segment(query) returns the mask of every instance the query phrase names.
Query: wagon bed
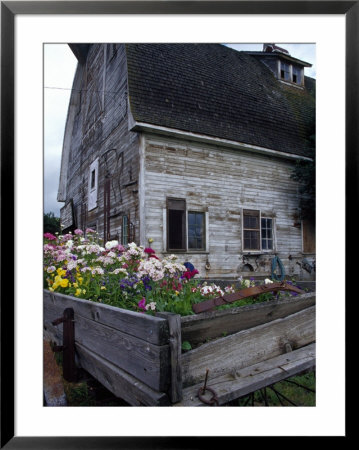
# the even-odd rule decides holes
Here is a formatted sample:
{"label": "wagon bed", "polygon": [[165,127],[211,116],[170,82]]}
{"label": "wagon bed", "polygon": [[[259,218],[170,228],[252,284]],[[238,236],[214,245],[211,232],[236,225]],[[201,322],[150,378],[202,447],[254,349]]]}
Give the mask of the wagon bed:
{"label": "wagon bed", "polygon": [[[216,403],[220,405],[307,370],[315,369],[315,292],[257,304],[183,317],[169,313],[158,313],[154,317],[44,290],[44,338],[61,346],[63,340],[63,325],[53,325],[54,320],[62,316],[65,309],[72,308],[74,313],[76,364],[88,372],[116,396],[135,406],[197,406],[204,405],[198,395],[207,377],[206,386],[215,393]],[[181,348],[184,341],[190,342],[192,349],[183,353]]]}

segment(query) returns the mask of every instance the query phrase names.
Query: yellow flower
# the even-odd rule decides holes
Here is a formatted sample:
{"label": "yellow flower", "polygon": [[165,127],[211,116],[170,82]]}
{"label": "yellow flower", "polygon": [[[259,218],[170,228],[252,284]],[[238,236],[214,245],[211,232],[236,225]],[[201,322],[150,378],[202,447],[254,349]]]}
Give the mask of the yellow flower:
{"label": "yellow flower", "polygon": [[78,284],[79,283],[75,282],[73,283],[73,287],[78,288]]}
{"label": "yellow flower", "polygon": [[57,271],[58,275],[61,277],[65,275],[66,273],[66,271],[61,268],[58,268]]}
{"label": "yellow flower", "polygon": [[75,296],[79,296],[81,294],[81,290],[82,289],[78,288],[75,293]]}
{"label": "yellow flower", "polygon": [[179,291],[176,290],[175,293],[175,295],[179,295]]}
{"label": "yellow flower", "polygon": [[62,279],[60,283],[61,287],[65,288],[66,287],[68,286],[69,282],[69,280],[67,279]]}
{"label": "yellow flower", "polygon": [[102,290],[106,290],[106,287],[105,286],[101,286],[100,290],[101,289]]}

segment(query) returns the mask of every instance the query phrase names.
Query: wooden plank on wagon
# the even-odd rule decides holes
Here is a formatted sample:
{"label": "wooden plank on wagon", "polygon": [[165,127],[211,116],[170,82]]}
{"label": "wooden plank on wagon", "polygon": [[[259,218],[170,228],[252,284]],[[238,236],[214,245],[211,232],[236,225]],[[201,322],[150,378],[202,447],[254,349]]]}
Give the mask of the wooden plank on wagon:
{"label": "wooden plank on wagon", "polygon": [[[101,355],[110,362],[134,376],[154,389],[165,392],[170,387],[170,347],[167,340],[167,345],[156,345],[98,322],[88,319],[75,313],[75,342],[82,345],[96,353]],[[47,334],[53,333],[53,340],[59,341],[59,337],[62,337],[62,324],[56,326],[52,325],[52,321],[63,315],[61,303],[44,302],[44,324]]]}
{"label": "wooden plank on wagon", "polygon": [[170,405],[169,397],[164,393],[156,391],[151,388],[123,370],[78,343],[76,347],[79,365],[89,373],[111,392],[116,396],[124,400],[133,406],[166,406]]}
{"label": "wooden plank on wagon", "polygon": [[[292,352],[275,357],[270,359],[238,370],[234,369],[230,373],[214,378],[209,373],[208,386],[215,391],[220,406],[221,405],[278,382],[305,371],[315,369],[316,361],[316,350],[315,342]],[[202,382],[183,389],[183,399],[174,406],[205,406],[198,398],[198,390],[203,386]]]}
{"label": "wooden plank on wagon", "polygon": [[162,391],[166,391],[169,386],[169,366],[170,350],[169,345],[158,346],[150,343],[131,335],[78,315],[75,315],[75,331],[76,341],[119,367],[156,390]]}
{"label": "wooden plank on wagon", "polygon": [[196,315],[181,317],[182,340],[190,342],[192,346],[210,339],[234,333],[260,325],[291,314],[314,305],[316,300],[315,292],[296,297],[292,297],[256,304],[203,313]]}
{"label": "wooden plank on wagon", "polygon": [[166,320],[162,318],[123,309],[100,303],[61,294],[51,292],[44,289],[44,302],[59,307],[63,310],[71,306],[74,310],[75,314],[119,330],[154,344],[159,345],[167,344],[169,335],[168,324]]}
{"label": "wooden plank on wagon", "polygon": [[168,320],[170,336],[169,340],[170,350],[170,362],[171,384],[169,394],[172,403],[178,402],[182,397],[182,381],[181,358],[182,349],[181,328],[181,323],[180,316],[177,314],[167,312],[158,313],[159,316],[167,319]]}
{"label": "wooden plank on wagon", "polygon": [[306,309],[293,314],[256,327],[241,331],[232,335],[212,341],[182,355],[182,378],[184,387],[203,381],[207,367],[214,377],[226,373],[234,368],[242,368],[279,355],[285,352],[285,346],[288,342],[294,350],[315,341],[315,305]]}

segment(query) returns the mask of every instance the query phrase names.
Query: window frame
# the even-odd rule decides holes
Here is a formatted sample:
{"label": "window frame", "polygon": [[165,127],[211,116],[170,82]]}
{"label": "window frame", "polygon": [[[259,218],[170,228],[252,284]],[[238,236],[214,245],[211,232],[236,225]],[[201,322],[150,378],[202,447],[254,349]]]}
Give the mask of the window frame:
{"label": "window frame", "polygon": [[[163,209],[163,247],[165,252],[176,253],[208,253],[208,244],[209,240],[208,233],[208,212],[205,208],[199,209],[194,209],[192,208],[188,209],[187,201],[186,198],[168,197],[166,199],[166,208]],[[170,203],[172,200],[177,201],[183,201],[185,205],[182,225],[182,248],[171,248],[169,245],[169,235],[170,231],[169,222],[169,217]],[[203,245],[201,249],[195,249],[189,248],[188,235],[188,213],[203,214]]]}
{"label": "window frame", "polygon": [[[206,234],[207,227],[206,212],[204,211],[194,210],[192,209],[187,211],[186,217],[187,235],[187,241],[186,243],[188,252],[205,252],[207,248],[207,232]],[[203,221],[202,242],[202,246],[201,248],[195,247],[197,248],[190,248],[189,245],[189,214],[201,214],[203,217]]]}
{"label": "window frame", "polygon": [[[279,80],[285,83],[289,83],[296,86],[300,86],[303,87],[304,85],[304,69],[301,67],[285,61],[279,60],[279,71],[278,76]],[[284,65],[288,66],[289,72],[289,79],[285,79],[282,75],[282,68]],[[294,75],[297,76],[299,75],[295,74],[294,73],[294,69],[299,72],[300,76],[300,82],[296,81],[294,81]]]}
{"label": "window frame", "polygon": [[[98,187],[99,160],[97,157],[91,164],[89,168],[88,181],[88,211],[90,211],[96,208],[97,207]],[[94,184],[92,183],[94,180]]]}
{"label": "window frame", "polygon": [[[276,251],[276,235],[275,231],[276,225],[275,218],[267,215],[262,215],[261,209],[246,208],[242,208],[241,213],[241,229],[242,240],[241,245],[243,253],[272,253]],[[259,223],[259,249],[251,249],[245,248],[244,237],[244,232],[248,230],[250,231],[254,231],[258,230],[258,229],[246,228],[244,226],[244,216],[246,211],[253,211],[258,212]],[[272,249],[263,249],[262,242],[262,219],[270,219],[272,222]]]}

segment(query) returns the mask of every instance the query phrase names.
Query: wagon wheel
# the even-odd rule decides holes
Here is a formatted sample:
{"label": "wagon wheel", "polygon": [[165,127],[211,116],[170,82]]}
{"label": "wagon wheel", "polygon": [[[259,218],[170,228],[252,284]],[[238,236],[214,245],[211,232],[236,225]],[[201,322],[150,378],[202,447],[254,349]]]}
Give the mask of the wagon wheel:
{"label": "wagon wheel", "polygon": [[310,385],[314,382],[315,386],[315,371],[313,371],[299,376],[304,379],[299,382],[298,379],[299,375],[285,379],[281,381],[265,387],[256,391],[250,393],[228,404],[228,406],[308,406],[302,404],[302,399],[311,395],[310,401],[314,402],[313,406],[315,406],[315,389]]}

